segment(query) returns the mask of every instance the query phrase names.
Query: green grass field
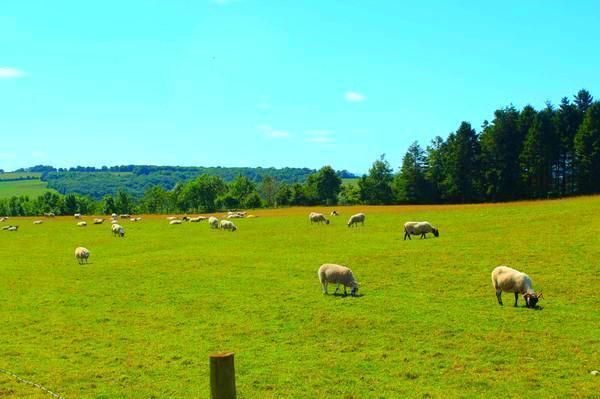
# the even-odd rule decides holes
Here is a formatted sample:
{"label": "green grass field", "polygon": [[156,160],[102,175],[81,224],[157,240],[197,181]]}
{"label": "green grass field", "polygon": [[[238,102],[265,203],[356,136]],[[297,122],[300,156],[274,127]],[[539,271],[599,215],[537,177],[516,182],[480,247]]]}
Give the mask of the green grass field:
{"label": "green grass field", "polygon": [[0,181],[10,179],[29,177],[34,177],[39,178],[42,174],[38,172],[7,172],[5,173],[0,173]]}
{"label": "green grass field", "polygon": [[[419,207],[338,207],[342,215],[327,226],[309,225],[307,212],[324,208],[296,208],[256,212],[257,219],[236,219],[238,232],[212,231],[206,223],[170,226],[164,218],[146,218],[138,223],[123,222],[126,238],[112,238],[108,224],[78,228],[73,218],[46,219],[43,225],[32,226],[32,218],[10,219],[5,223],[21,225],[18,232],[0,231],[0,366],[69,398],[208,398],[208,354],[218,351],[235,351],[239,398],[337,398],[470,397],[599,398],[600,378],[589,373],[600,368],[600,196],[565,200],[494,205]],[[512,294],[504,294],[505,307],[498,306],[490,278],[491,269],[503,263],[529,273],[536,289],[544,292],[540,310],[512,307]],[[326,261],[350,266],[361,285],[360,297],[323,296],[316,271]],[[440,238],[402,240],[401,225],[408,220],[428,220],[440,229]],[[0,373],[0,397],[44,398],[48,395]],[[92,251],[89,265],[79,267],[72,252],[80,244]],[[365,227],[346,228],[347,216],[360,210],[367,214]]]}
{"label": "green grass field", "polygon": [[40,180],[27,180],[7,181],[3,181],[0,178],[0,198],[8,198],[8,197],[25,195],[31,198],[35,198],[43,194],[47,191],[55,191],[46,187],[48,183]]}

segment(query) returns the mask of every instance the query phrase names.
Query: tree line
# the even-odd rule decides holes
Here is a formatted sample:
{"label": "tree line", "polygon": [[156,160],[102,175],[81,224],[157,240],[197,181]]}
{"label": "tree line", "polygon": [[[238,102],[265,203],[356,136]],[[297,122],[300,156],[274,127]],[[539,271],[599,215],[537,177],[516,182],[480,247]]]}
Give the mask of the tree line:
{"label": "tree line", "polygon": [[330,165],[307,175],[304,181],[289,182],[267,175],[256,181],[240,173],[229,183],[218,176],[204,173],[188,181],[178,181],[171,189],[155,184],[145,189],[142,195],[134,195],[121,187],[113,194],[105,194],[99,199],[91,195],[46,193],[34,200],[24,196],[0,200],[0,215],[33,215],[51,212],[58,214],[89,213],[193,213],[250,208],[303,205],[366,204],[418,204],[490,202],[558,197],[600,193],[600,105],[587,90],[581,90],[570,100],[565,96],[557,107],[549,103],[539,111],[528,105],[519,110],[512,105],[496,110],[492,122],[485,121],[478,133],[468,122],[464,122],[444,139],[436,136],[425,149],[416,141],[409,147],[396,173],[383,155],[375,161],[367,173],[356,180],[355,184],[342,184],[342,178],[353,175],[335,171]]}

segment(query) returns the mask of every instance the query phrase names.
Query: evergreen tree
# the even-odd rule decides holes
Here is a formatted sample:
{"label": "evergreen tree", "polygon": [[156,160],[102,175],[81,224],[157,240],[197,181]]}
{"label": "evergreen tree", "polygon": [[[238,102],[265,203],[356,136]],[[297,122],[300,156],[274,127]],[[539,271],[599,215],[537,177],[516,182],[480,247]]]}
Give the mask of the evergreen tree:
{"label": "evergreen tree", "polygon": [[369,171],[368,175],[361,177],[358,182],[359,191],[361,200],[367,204],[378,205],[390,204],[393,203],[393,194],[391,184],[393,180],[393,171],[389,163],[385,158],[385,154],[382,154],[379,159],[375,161]]}
{"label": "evergreen tree", "polygon": [[395,177],[393,183],[395,197],[398,202],[403,203],[425,203],[430,197],[428,183],[426,179],[426,160],[425,153],[418,143],[414,142],[408,149],[404,157],[400,171]]}
{"label": "evergreen tree", "polygon": [[582,194],[588,194],[600,192],[600,103],[596,102],[589,107],[579,128],[575,138],[575,148],[576,154],[578,191]]}
{"label": "evergreen tree", "polygon": [[582,119],[582,117],[576,105],[570,103],[567,97],[563,97],[559,108],[555,114],[554,122],[559,141],[558,158],[558,185],[557,190],[560,195],[568,195],[575,192],[575,172],[574,168],[575,150],[574,143],[576,134]]}
{"label": "evergreen tree", "polygon": [[444,181],[445,193],[445,197],[452,202],[457,202],[461,203],[478,201],[479,197],[479,175],[480,167],[479,163],[480,151],[478,136],[470,124],[466,122],[462,122],[455,134],[451,134],[446,145],[446,160],[445,164],[446,176]]}
{"label": "evergreen tree", "polygon": [[337,203],[337,197],[341,189],[342,180],[337,175],[333,168],[330,166],[323,166],[314,176],[314,183],[318,202],[323,204],[332,205]]}
{"label": "evergreen tree", "polygon": [[582,88],[574,97],[574,102],[581,114],[585,114],[588,109],[592,104],[593,102],[593,98],[591,94],[586,90]]}

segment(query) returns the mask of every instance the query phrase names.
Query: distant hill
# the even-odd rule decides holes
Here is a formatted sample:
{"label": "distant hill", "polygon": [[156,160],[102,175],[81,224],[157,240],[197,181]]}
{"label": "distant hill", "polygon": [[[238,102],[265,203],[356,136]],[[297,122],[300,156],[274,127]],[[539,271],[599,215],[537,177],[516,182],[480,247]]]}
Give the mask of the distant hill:
{"label": "distant hill", "polygon": [[[42,182],[50,188],[63,194],[74,193],[89,196],[97,200],[102,198],[106,194],[114,194],[121,188],[136,197],[141,197],[146,190],[157,185],[169,190],[179,183],[191,180],[203,174],[217,176],[227,182],[232,180],[240,174],[258,183],[265,177],[270,176],[278,181],[287,183],[304,182],[309,175],[317,171],[309,168],[213,167],[185,167],[171,166],[129,165],[97,168],[80,166],[67,169],[57,169],[50,166],[39,165],[34,167],[19,170],[21,175],[28,175],[39,176]],[[352,178],[356,176],[345,170],[337,173],[343,178]]]}
{"label": "distant hill", "polygon": [[34,198],[42,194],[47,191],[54,191],[48,189],[48,183],[40,180],[41,173],[31,172],[12,172],[8,173],[0,173],[0,198],[9,198],[15,196],[20,196],[25,195]]}

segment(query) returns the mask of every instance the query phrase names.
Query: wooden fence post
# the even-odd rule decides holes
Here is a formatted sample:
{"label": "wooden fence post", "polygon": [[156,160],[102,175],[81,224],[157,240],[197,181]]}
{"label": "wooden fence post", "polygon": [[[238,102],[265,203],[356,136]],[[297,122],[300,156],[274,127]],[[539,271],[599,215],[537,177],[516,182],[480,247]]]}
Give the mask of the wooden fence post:
{"label": "wooden fence post", "polygon": [[210,355],[210,374],[211,396],[212,399],[236,399],[235,373],[234,364],[234,354],[230,352]]}

